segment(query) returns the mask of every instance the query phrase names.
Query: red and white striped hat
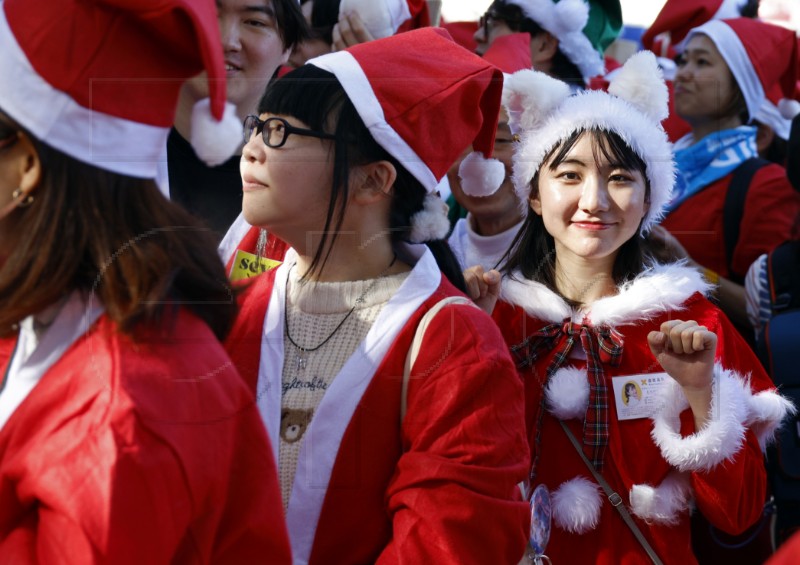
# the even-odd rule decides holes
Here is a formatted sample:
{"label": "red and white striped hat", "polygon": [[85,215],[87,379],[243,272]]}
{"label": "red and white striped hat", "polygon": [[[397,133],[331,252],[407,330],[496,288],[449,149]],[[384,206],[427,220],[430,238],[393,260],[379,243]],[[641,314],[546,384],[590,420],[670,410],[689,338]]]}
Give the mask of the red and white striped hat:
{"label": "red and white striped hat", "polygon": [[211,165],[226,160],[240,145],[241,127],[233,106],[226,102],[225,71],[215,4],[212,0],[50,0],[45,4],[23,0],[3,0],[0,9],[0,109],[47,144],[79,160],[110,171],[134,177],[153,178],[175,116],[179,91],[185,80],[205,70],[208,76],[210,99],[201,100],[195,108],[191,140],[200,157]]}
{"label": "red and white striped hat", "polygon": [[430,194],[467,145],[487,158],[492,155],[501,99],[503,76],[501,70],[455,43],[444,29],[430,27],[411,31],[355,46],[344,51],[327,54],[307,62],[335,75],[375,140],[415,176]]}

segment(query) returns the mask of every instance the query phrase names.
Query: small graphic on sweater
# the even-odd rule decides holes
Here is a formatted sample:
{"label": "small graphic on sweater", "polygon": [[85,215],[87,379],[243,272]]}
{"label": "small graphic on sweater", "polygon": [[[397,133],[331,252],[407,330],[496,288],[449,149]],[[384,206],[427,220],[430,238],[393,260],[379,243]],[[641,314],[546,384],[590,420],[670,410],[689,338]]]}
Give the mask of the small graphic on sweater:
{"label": "small graphic on sweater", "polygon": [[284,381],[282,384],[282,394],[286,395],[288,391],[305,389],[313,392],[319,390],[325,391],[328,387],[328,385],[321,377],[315,376],[310,379],[300,379],[294,376],[291,381]]}
{"label": "small graphic on sweater", "polygon": [[305,410],[301,409],[297,409],[283,408],[281,415],[281,428],[280,435],[283,440],[288,443],[293,443],[299,441],[305,432],[311,420],[314,410],[310,409]]}

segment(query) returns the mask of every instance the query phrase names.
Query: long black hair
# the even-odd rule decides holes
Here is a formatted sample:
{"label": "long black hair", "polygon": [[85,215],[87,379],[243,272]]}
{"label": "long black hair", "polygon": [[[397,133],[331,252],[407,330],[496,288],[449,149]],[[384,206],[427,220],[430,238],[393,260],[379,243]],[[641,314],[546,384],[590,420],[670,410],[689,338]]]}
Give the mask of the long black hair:
{"label": "long black hair", "polygon": [[[518,272],[523,278],[539,282],[557,294],[555,271],[555,244],[553,236],[547,232],[542,216],[529,210],[522,227],[513,241],[503,263],[502,271],[513,278]],[[618,164],[628,170],[640,172],[645,180],[645,202],[650,201],[650,185],[645,161],[614,132],[595,128],[587,130],[577,130],[552,148],[542,160],[542,164],[530,182],[531,198],[538,195],[539,174],[544,165],[553,171],[567,158],[568,154],[584,133],[591,136],[595,161],[603,160]],[[653,263],[643,236],[638,232],[622,245],[615,260],[612,273],[615,284],[620,285],[634,278]]]}
{"label": "long black hair", "polygon": [[[352,167],[383,160],[388,161],[395,167],[397,174],[393,189],[389,221],[392,243],[408,240],[412,216],[422,210],[427,191],[423,185],[394,157],[375,141],[336,77],[331,73],[312,65],[304,65],[272,84],[267,90],[259,104],[259,114],[268,113],[294,117],[316,130],[335,134],[333,178],[327,214],[321,242],[313,258],[308,274],[322,271],[341,227],[349,194],[349,174]],[[445,240],[425,242],[433,253],[441,270],[454,286],[464,291],[465,285],[460,265]]]}

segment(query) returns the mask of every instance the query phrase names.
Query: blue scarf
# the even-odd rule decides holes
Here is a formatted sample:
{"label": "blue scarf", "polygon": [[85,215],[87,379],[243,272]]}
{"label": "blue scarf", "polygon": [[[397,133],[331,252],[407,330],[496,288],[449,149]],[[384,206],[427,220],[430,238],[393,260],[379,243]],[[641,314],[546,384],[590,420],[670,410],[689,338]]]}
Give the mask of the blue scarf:
{"label": "blue scarf", "polygon": [[729,174],[747,159],[757,156],[756,137],[756,128],[752,126],[741,126],[736,128],[709,134],[698,142],[687,146],[693,139],[690,134],[678,141],[675,147],[683,147],[676,150],[674,155],[677,169],[677,176],[672,200],[667,207],[667,213],[672,212],[686,200],[706,187]]}

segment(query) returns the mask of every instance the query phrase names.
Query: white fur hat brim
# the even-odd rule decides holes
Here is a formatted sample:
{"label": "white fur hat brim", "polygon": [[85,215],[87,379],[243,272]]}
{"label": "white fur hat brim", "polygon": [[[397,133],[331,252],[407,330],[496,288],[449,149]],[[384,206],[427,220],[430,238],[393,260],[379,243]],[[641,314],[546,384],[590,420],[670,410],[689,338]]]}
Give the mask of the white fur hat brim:
{"label": "white fur hat brim", "polygon": [[578,131],[597,129],[615,132],[646,164],[646,171],[650,186],[650,206],[642,224],[641,232],[646,232],[663,217],[666,204],[670,201],[675,177],[675,171],[671,145],[660,122],[666,115],[666,89],[653,54],[641,52],[630,59],[609,89],[612,93],[597,91],[585,91],[566,98],[542,121],[541,126],[522,132],[520,145],[513,157],[513,184],[523,207],[527,207],[530,193],[530,183],[548,153],[560,142]]}

